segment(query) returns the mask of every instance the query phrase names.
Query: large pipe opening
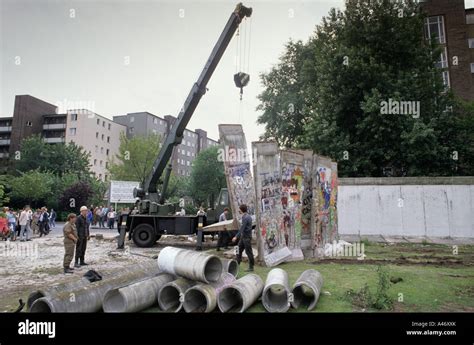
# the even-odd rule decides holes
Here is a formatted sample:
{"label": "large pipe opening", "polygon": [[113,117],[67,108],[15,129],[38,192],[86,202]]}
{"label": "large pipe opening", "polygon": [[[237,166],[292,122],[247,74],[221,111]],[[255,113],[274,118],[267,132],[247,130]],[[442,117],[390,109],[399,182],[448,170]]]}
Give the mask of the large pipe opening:
{"label": "large pipe opening", "polygon": [[219,295],[218,300],[218,304],[220,311],[224,313],[227,312],[242,312],[243,306],[243,299],[240,291],[232,287],[228,287],[223,290]]}
{"label": "large pipe opening", "polygon": [[40,291],[36,291],[32,293],[28,296],[27,303],[27,307],[29,311],[31,308],[31,307],[36,300],[40,298],[45,297],[44,293],[43,293]]}
{"label": "large pipe opening", "polygon": [[206,311],[208,306],[208,302],[204,293],[196,289],[191,289],[186,292],[184,297],[184,301],[183,306],[187,313],[201,313]]}
{"label": "large pipe opening", "polygon": [[264,292],[263,297],[263,301],[265,305],[269,307],[269,311],[286,311],[288,308],[288,295],[287,291],[283,285],[279,284],[273,284]]}
{"label": "large pipe opening", "polygon": [[305,284],[303,284],[296,286],[293,290],[293,306],[296,308],[300,308],[298,307],[302,306],[309,309],[309,308],[312,304],[316,302],[316,294],[314,290],[309,286]]}
{"label": "large pipe opening", "polygon": [[238,261],[232,260],[228,262],[228,273],[232,274],[235,278],[237,276],[238,272],[239,266],[237,262]]}
{"label": "large pipe opening", "polygon": [[119,289],[115,289],[117,290],[111,290],[107,292],[104,298],[103,304],[103,308],[105,312],[125,312],[126,308],[126,304],[125,297],[120,293]]}
{"label": "large pipe opening", "polygon": [[33,313],[52,313],[52,309],[54,308],[50,304],[46,298],[40,298],[36,300],[35,300],[31,306],[30,308],[30,312]]}
{"label": "large pipe opening", "polygon": [[158,297],[158,301],[160,308],[164,311],[173,312],[178,312],[181,308],[180,295],[180,291],[174,286],[169,285],[163,287],[160,291]]}
{"label": "large pipe opening", "polygon": [[222,273],[222,264],[221,260],[217,257],[212,257],[206,262],[204,272],[205,279],[209,282],[213,282],[217,281],[220,277]]}

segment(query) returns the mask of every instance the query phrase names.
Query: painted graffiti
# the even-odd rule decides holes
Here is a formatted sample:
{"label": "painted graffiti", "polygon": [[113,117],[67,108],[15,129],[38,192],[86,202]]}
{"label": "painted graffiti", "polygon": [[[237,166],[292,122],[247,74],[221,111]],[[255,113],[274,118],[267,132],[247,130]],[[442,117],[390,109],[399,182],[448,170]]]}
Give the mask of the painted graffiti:
{"label": "painted graffiti", "polygon": [[337,238],[337,189],[337,170],[324,166],[318,166],[316,170],[316,186],[315,190],[316,204],[316,212],[315,216],[316,222],[316,230],[315,237],[316,245],[320,247],[327,243],[330,243]]}
{"label": "painted graffiti", "polygon": [[303,185],[303,167],[289,162],[282,162],[282,195],[281,200],[283,211],[283,231],[286,244],[291,249],[300,248],[301,234],[302,225],[301,222],[301,217]]}

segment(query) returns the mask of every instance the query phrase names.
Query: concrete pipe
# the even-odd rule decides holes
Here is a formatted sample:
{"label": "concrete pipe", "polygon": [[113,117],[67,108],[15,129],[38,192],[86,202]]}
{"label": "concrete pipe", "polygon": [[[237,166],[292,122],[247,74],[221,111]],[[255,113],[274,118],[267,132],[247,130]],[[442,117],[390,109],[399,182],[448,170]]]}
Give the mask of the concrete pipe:
{"label": "concrete pipe", "polygon": [[184,310],[188,313],[195,312],[204,312],[206,313],[211,312],[217,307],[217,299],[222,290],[234,282],[236,278],[230,273],[224,272],[218,281],[210,284],[198,284],[190,288],[185,292],[183,306]]}
{"label": "concrete pipe", "polygon": [[103,308],[104,312],[138,312],[153,306],[157,301],[157,295],[160,289],[166,284],[174,280],[175,276],[168,274],[161,274],[160,276],[154,277],[120,288],[110,290],[104,295]]}
{"label": "concrete pipe", "polygon": [[221,312],[243,312],[251,306],[260,297],[264,287],[263,281],[257,274],[247,274],[223,289],[218,296],[218,306]]}
{"label": "concrete pipe", "polygon": [[262,301],[263,305],[267,311],[272,312],[285,312],[289,309],[292,296],[290,292],[288,278],[288,274],[283,270],[279,268],[274,268],[268,273],[263,292],[262,297]]}
{"label": "concrete pipe", "polygon": [[312,310],[316,305],[320,295],[323,283],[323,278],[321,274],[317,271],[313,269],[310,269],[303,272],[299,277],[296,282],[293,286],[292,295],[293,293],[293,300],[291,303],[294,308],[299,308],[300,306],[307,307],[308,311]]}
{"label": "concrete pipe", "polygon": [[143,265],[136,265],[131,268],[118,273],[112,277],[69,291],[65,291],[49,296],[42,297],[35,300],[30,307],[30,312],[96,312],[101,310],[104,296],[110,290],[125,286],[155,276],[159,275],[159,270],[156,264],[145,264]]}
{"label": "concrete pipe", "polygon": [[235,277],[237,277],[239,269],[239,266],[236,260],[230,259],[221,259],[223,266],[223,271],[226,272],[230,273]]}
{"label": "concrete pipe", "polygon": [[216,256],[200,252],[172,247],[166,247],[160,251],[158,258],[158,266],[163,272],[206,283],[214,282],[218,280],[222,274],[223,268],[221,260]]}
{"label": "concrete pipe", "polygon": [[[27,307],[29,311],[34,301],[38,299],[43,297],[50,298],[57,295],[68,291],[71,292],[81,288],[92,284],[96,284],[97,282],[92,283],[87,279],[83,277],[79,279],[75,280],[65,283],[50,285],[52,286],[43,287],[30,293],[27,302]],[[102,280],[106,280],[114,276],[118,273],[130,272],[136,269],[136,265],[133,265],[119,269],[100,270],[98,273],[102,276]],[[148,265],[151,269],[155,269],[157,263],[151,262],[142,265]]]}
{"label": "concrete pipe", "polygon": [[159,290],[158,295],[158,303],[160,307],[163,311],[170,312],[179,312],[182,308],[183,303],[184,299],[184,293],[190,288],[196,284],[196,283],[190,280],[184,278],[180,278],[166,284]]}

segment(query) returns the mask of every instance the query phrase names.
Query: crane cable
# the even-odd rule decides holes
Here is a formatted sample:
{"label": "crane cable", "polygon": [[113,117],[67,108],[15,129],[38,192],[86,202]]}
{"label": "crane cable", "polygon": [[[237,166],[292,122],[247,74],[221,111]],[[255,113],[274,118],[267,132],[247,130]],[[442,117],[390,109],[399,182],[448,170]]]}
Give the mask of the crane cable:
{"label": "crane cable", "polygon": [[[236,74],[241,73],[249,74],[250,59],[251,35],[251,30],[252,18],[250,18],[247,25],[247,19],[245,19],[241,26],[238,28],[236,36],[238,36],[236,43],[235,72]],[[238,115],[239,122],[242,122],[243,118],[243,111],[242,92],[243,88],[241,88]]]}

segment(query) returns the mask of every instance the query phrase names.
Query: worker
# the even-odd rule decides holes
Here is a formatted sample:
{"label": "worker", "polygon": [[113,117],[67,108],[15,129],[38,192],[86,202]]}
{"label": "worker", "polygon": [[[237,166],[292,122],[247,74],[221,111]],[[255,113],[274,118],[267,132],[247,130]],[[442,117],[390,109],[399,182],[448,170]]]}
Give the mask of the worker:
{"label": "worker", "polygon": [[249,268],[245,272],[252,272],[254,269],[254,258],[252,249],[251,245],[252,231],[252,218],[247,212],[248,210],[246,204],[239,205],[239,211],[242,215],[242,223],[239,230],[238,234],[231,241],[235,243],[239,240],[238,244],[238,248],[237,261],[240,266],[242,259],[242,254],[244,249],[249,261]]}
{"label": "worker", "polygon": [[64,245],[65,251],[63,265],[65,274],[69,274],[73,273],[74,268],[71,268],[70,265],[74,257],[75,246],[77,242],[78,238],[77,233],[75,222],[77,217],[74,213],[70,213],[67,217],[67,221],[63,228],[64,240]]}
{"label": "worker", "polygon": [[87,215],[90,210],[85,206],[80,207],[80,214],[76,221],[76,225],[78,237],[78,240],[76,244],[75,263],[75,267],[77,268],[88,265],[84,259],[87,246],[87,242],[90,238],[89,229],[89,223],[87,219]]}
{"label": "worker", "polygon": [[[217,251],[220,251],[221,246],[225,248],[223,249],[228,249],[229,233],[229,232],[225,230],[226,231],[219,231],[219,235],[217,246]],[[219,222],[223,222],[227,220],[227,216],[229,212],[229,208],[225,207],[227,208],[224,208],[223,212],[219,217]]]}

